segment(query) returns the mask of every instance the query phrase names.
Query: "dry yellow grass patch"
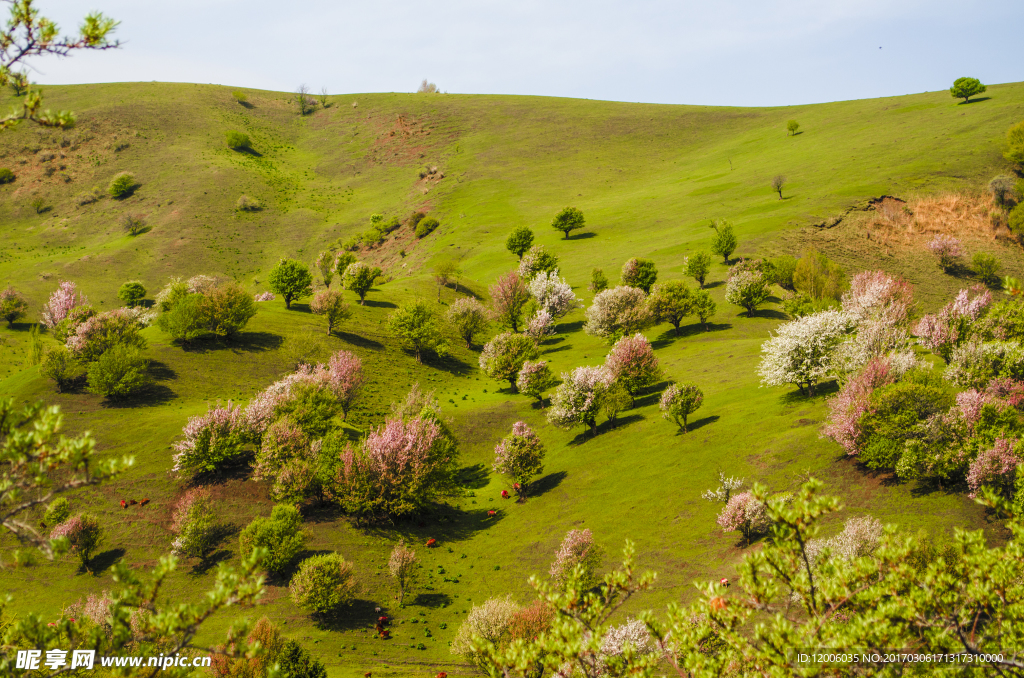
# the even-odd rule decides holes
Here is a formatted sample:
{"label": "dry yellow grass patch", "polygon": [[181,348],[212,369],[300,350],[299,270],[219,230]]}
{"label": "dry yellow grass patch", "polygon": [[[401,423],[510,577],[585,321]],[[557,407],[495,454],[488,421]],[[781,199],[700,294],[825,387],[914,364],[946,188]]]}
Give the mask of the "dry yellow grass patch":
{"label": "dry yellow grass patch", "polygon": [[922,246],[936,235],[941,234],[952,236],[965,240],[987,240],[1014,239],[1007,226],[1004,212],[995,206],[992,196],[987,194],[948,193],[932,196],[913,198],[906,202],[888,197],[874,206],[874,210],[867,213],[864,217],[868,238],[886,246]]}

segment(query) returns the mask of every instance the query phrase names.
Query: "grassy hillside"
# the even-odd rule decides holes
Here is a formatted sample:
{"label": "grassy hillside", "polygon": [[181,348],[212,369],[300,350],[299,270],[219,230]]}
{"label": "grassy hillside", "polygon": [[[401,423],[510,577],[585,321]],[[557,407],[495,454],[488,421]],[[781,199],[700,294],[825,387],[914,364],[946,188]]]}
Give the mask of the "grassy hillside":
{"label": "grassy hillside", "polygon": [[[419,241],[404,227],[381,247],[360,254],[392,275],[332,338],[304,303],[265,302],[240,341],[181,349],[156,327],[145,329],[157,384],[146,397],[117,407],[86,393],[58,394],[29,361],[28,322],[0,329],[0,393],[61,404],[69,432],[92,431],[103,454],[135,454],[137,466],[117,482],[77,494],[72,503],[101,517],[107,531],[96,575],[76,574],[73,562],[62,562],[0,572],[5,589],[16,592],[15,609],[58,613],[62,605],[112,586],[108,567],[119,558],[145,568],[169,549],[171,506],[186,484],[170,473],[171,446],[188,419],[218,400],[243,401],[293,369],[296,355],[314,340],[322,352],[351,349],[364,360],[371,382],[349,421],[357,431],[377,425],[414,382],[435,390],[460,439],[467,495],[419,520],[371,528],[358,528],[342,515],[312,509],[306,517],[311,551],[336,550],[355,562],[364,589],[349,618],[330,628],[316,625],[288,599],[286,581],[272,581],[255,615],[267,614],[328,664],[332,676],[472,671],[449,655],[447,644],[471,605],[507,591],[525,602],[529,573],[543,574],[567,529],[590,527],[612,563],[626,538],[636,540],[641,564],[661,573],[656,588],[635,609],[689,597],[691,581],[726,576],[745,549],[735,534],[723,535],[713,520],[719,508],[699,498],[721,471],[787,491],[809,474],[823,478],[853,514],[869,513],[911,531],[988,526],[986,514],[961,494],[866,473],[819,435],[825,400],[758,386],[759,346],[784,317],[776,299],[751,319],[724,302],[725,265],[716,260],[709,282],[719,309],[709,333],[692,323],[676,338],[667,324],[648,331],[668,380],[698,382],[707,396],[689,435],[660,418],[654,392],[594,439],[550,427],[538,406],[479,373],[476,352],[459,347],[450,358],[419,364],[388,335],[383,322],[396,305],[419,296],[437,300],[430,269],[440,259],[459,259],[465,289],[486,299],[488,285],[516,263],[503,244],[512,227],[530,225],[587,304],[590,269],[601,266],[614,283],[624,260],[639,255],[656,261],[661,279],[682,277],[683,257],[709,247],[709,219],[726,218],[736,223],[741,255],[798,253],[810,242],[836,254],[850,273],[877,266],[912,279],[925,309],[932,309],[969,281],[945,277],[921,252],[875,251],[847,219],[839,231],[814,227],[870,198],[974,190],[1004,168],[1000,146],[1006,128],[1024,117],[1024,84],[990,86],[987,99],[961,106],[945,92],[810,106],[748,109],[649,105],[524,97],[380,94],[331,97],[331,105],[301,119],[285,93],[247,91],[249,105],[240,106],[225,87],[153,83],[46,88],[47,106],[77,111],[79,126],[61,133],[27,126],[0,135],[0,165],[17,173],[16,182],[0,187],[0,284],[11,283],[30,298],[32,320],[59,280],[75,280],[99,309],[116,307],[119,284],[140,278],[153,295],[172,275],[221,274],[261,293],[270,269],[284,255],[312,263],[319,251],[368,228],[370,213],[402,217],[419,208],[440,219],[439,230]],[[494,445],[519,418],[536,427],[549,451],[538,494],[522,505],[500,499],[504,483],[490,471]],[[372,639],[373,607],[393,604],[385,558],[399,537],[420,545],[433,536],[443,547],[417,550],[427,567],[413,603],[395,612],[401,623],[390,643]],[[603,362],[608,346],[582,332],[582,311],[568,316],[541,350],[556,372]],[[238,528],[272,507],[266,484],[229,476],[213,487],[222,519]],[[210,562],[183,564],[167,595],[186,598],[210,584],[213,562],[237,562],[237,536],[227,536]],[[140,183],[131,198],[79,205],[75,196],[127,169]],[[589,228],[567,241],[547,224],[566,204],[583,209]],[[1008,274],[1024,274],[1019,247],[981,239],[971,246],[996,252]],[[121,232],[116,221],[125,212],[144,215],[149,229],[134,238]],[[253,141],[253,153],[233,152],[223,143],[226,130],[245,131]],[[243,214],[233,208],[242,193],[260,200],[264,210]],[[123,512],[117,501],[127,497],[152,499],[151,505]],[[789,177],[780,201],[768,184],[776,173]],[[219,640],[229,620],[215,619],[205,639]],[[788,119],[800,121],[801,133],[787,137]],[[457,296],[446,288],[442,308]],[[440,171],[421,179],[426,165]]]}

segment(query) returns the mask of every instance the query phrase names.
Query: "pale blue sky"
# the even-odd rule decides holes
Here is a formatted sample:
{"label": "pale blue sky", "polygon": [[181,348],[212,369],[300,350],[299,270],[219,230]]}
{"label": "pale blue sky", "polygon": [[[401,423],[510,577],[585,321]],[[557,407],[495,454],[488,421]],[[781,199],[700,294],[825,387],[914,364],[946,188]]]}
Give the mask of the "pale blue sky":
{"label": "pale blue sky", "polygon": [[701,2],[690,0],[584,0],[389,0],[385,2],[270,2],[259,0],[38,0],[39,8],[68,31],[88,11],[96,8],[121,21],[117,35],[126,43],[120,51],[32,61],[33,79],[42,84],[135,81],[197,82],[290,91],[301,83],[336,94],[367,92],[414,91],[425,76],[448,92],[522,94],[665,103],[740,105],[783,105],[895,95],[948,88],[954,79],[967,74],[988,83],[1024,81],[1023,0],[736,0]]}

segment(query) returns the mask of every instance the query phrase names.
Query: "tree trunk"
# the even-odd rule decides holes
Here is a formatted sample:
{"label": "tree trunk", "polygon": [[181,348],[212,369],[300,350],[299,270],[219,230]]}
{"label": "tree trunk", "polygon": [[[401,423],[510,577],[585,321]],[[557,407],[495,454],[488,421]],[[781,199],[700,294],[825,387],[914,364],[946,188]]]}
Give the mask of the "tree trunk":
{"label": "tree trunk", "polygon": [[688,415],[683,414],[683,433],[686,434],[687,432],[688,423],[687,418]]}
{"label": "tree trunk", "polygon": [[679,336],[680,331],[679,330],[680,326],[680,322],[675,322],[673,323],[675,332],[675,336]]}
{"label": "tree trunk", "polygon": [[437,300],[439,304],[441,300],[441,288],[442,286],[440,280],[438,283],[438,296]]}
{"label": "tree trunk", "polygon": [[518,393],[518,389],[517,387],[515,378],[511,378],[509,379],[510,383],[510,388],[513,393]]}
{"label": "tree trunk", "polygon": [[416,359],[418,363],[422,364],[421,353],[420,347],[416,346],[415,351]]}
{"label": "tree trunk", "polygon": [[591,420],[589,423],[592,437],[596,437],[597,431],[596,418],[595,420]]}

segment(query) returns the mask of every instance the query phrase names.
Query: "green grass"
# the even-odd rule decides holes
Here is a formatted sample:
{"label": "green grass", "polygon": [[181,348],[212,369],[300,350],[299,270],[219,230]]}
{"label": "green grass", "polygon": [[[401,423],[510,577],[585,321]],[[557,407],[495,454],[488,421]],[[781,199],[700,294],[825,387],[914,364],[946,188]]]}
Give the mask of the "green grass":
{"label": "green grass", "polygon": [[[642,397],[614,429],[603,425],[595,440],[549,427],[537,405],[479,374],[476,352],[458,348],[450,359],[419,365],[388,336],[383,322],[394,306],[417,296],[436,299],[430,268],[442,258],[459,258],[467,288],[479,295],[516,260],[503,246],[510,229],[527,224],[562,262],[562,272],[584,298],[592,267],[602,267],[614,284],[623,261],[635,255],[655,260],[661,278],[682,277],[683,257],[710,246],[710,218],[730,218],[741,240],[739,256],[799,251],[812,242],[837,255],[850,273],[876,266],[911,277],[928,310],[968,282],[943,276],[926,257],[897,257],[854,244],[854,229],[803,230],[870,197],[974,189],[1004,168],[1000,143],[1006,128],[1024,117],[1024,84],[991,86],[988,100],[961,106],[944,93],[798,107],[748,109],[650,105],[525,97],[378,94],[333,97],[331,107],[300,119],[281,93],[246,91],[252,108],[239,107],[227,88],[196,85],[118,84],[46,88],[47,106],[78,112],[78,127],[61,133],[24,126],[0,135],[0,164],[17,172],[17,182],[0,187],[0,283],[10,282],[29,296],[32,319],[60,279],[75,280],[99,308],[113,308],[121,282],[140,278],[153,295],[173,275],[220,274],[263,292],[270,267],[283,255],[312,262],[323,247],[366,230],[372,213],[403,217],[418,208],[431,213],[442,225],[423,241],[401,229],[394,240],[365,256],[395,278],[376,289],[324,348],[355,350],[366,364],[371,381],[349,420],[354,434],[383,422],[389,406],[415,382],[436,392],[460,439],[468,495],[417,521],[359,529],[342,516],[313,510],[307,517],[311,550],[332,549],[355,561],[364,590],[350,616],[336,627],[322,629],[291,604],[284,581],[271,581],[264,602],[246,614],[270,616],[328,665],[332,676],[471,671],[449,655],[447,644],[470,605],[509,591],[522,603],[529,598],[528,574],[544,574],[565,531],[590,527],[612,565],[626,538],[637,542],[640,563],[661,573],[656,587],[633,610],[690,597],[692,582],[727,576],[745,549],[736,534],[722,534],[713,521],[719,508],[699,498],[723,470],[783,490],[795,488],[808,473],[824,479],[852,514],[870,513],[909,531],[985,527],[996,540],[1003,535],[967,497],[913,484],[889,484],[844,459],[838,446],[819,437],[825,398],[803,399],[784,389],[759,389],[756,374],[760,345],[783,317],[775,300],[753,319],[723,301],[725,267],[717,260],[708,281],[719,308],[711,333],[689,324],[677,339],[666,324],[649,330],[667,379],[698,382],[707,396],[686,436],[659,417],[656,394]],[[0,393],[61,404],[69,432],[92,431],[102,454],[134,454],[137,464],[121,480],[74,495],[72,509],[97,513],[107,530],[97,574],[77,574],[71,561],[1,572],[4,588],[15,592],[15,610],[57,614],[62,605],[112,586],[108,566],[116,557],[146,568],[170,548],[170,506],[186,485],[170,474],[171,445],[187,420],[218,400],[243,401],[291,370],[295,345],[325,328],[302,301],[287,312],[279,301],[263,303],[240,342],[181,350],[155,327],[145,330],[158,384],[145,399],[115,408],[86,393],[58,394],[28,361],[28,322],[0,330]],[[518,418],[536,427],[549,450],[540,494],[521,505],[499,498],[504,483],[490,471],[494,446]],[[372,639],[373,606],[389,606],[395,593],[383,568],[391,545],[400,537],[420,545],[433,536],[441,548],[416,548],[427,568],[389,643]],[[580,311],[561,321],[559,338],[541,347],[556,372],[603,361],[607,345],[583,333]],[[232,477],[215,485],[219,517],[238,528],[271,509],[267,485]],[[132,197],[78,206],[73,196],[127,169],[140,183]],[[171,600],[192,596],[212,582],[212,572],[185,562],[167,591]],[[566,204],[583,209],[589,228],[567,241],[547,225]],[[117,219],[125,210],[144,215],[151,229],[133,238],[118,231]],[[222,141],[229,128],[249,134],[255,153],[232,152]],[[1008,273],[1023,274],[1019,249],[993,245]],[[213,559],[237,563],[237,535],[224,539]],[[244,193],[261,201],[263,211],[237,214],[233,203]],[[225,615],[209,625],[203,640],[219,641],[229,621]],[[446,177],[425,183],[417,174],[424,165],[437,165]],[[768,184],[780,172],[790,178],[779,201]],[[145,497],[152,503],[122,512],[118,500]],[[43,196],[53,209],[37,215],[30,202]],[[786,120],[799,120],[802,133],[787,137]],[[46,178],[48,164],[65,165]]]}

